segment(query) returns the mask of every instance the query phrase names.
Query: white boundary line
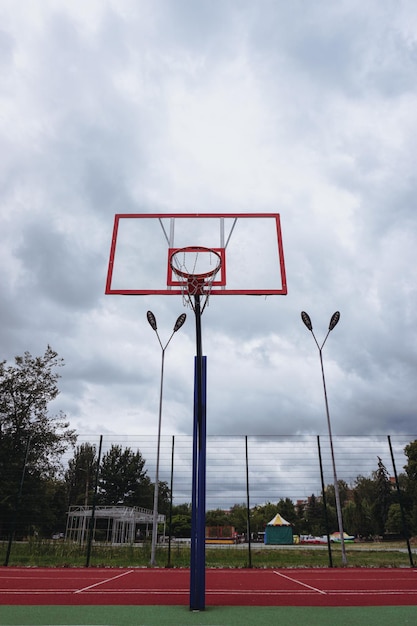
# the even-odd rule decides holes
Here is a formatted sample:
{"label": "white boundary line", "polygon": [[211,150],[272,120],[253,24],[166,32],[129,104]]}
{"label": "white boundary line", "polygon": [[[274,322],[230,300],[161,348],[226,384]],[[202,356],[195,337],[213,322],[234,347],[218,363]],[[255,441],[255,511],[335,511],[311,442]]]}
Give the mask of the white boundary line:
{"label": "white boundary line", "polygon": [[[327,593],[319,590],[318,591],[328,597],[339,596],[361,596],[370,597],[383,595],[386,596],[416,596],[416,590],[380,590],[376,591],[371,589],[362,591],[352,590],[345,590],[331,591]],[[189,595],[189,590],[176,589],[166,590],[147,590],[130,589],[126,590],[97,590],[96,595],[128,595],[143,596],[166,595]],[[35,591],[18,590],[7,591],[7,595],[18,596],[60,596],[78,592],[73,592],[72,590],[62,591],[39,590]],[[289,591],[277,589],[275,590],[256,591],[256,596],[271,596],[275,597],[284,596],[299,596],[304,593],[302,589]],[[248,590],[217,590],[206,590],[207,596],[248,596]],[[317,591],[312,586],[311,591]],[[381,604],[380,606],[393,606],[389,605]]]}
{"label": "white boundary line", "polygon": [[296,583],[305,587],[309,589],[324,595],[328,594],[324,591],[307,584],[300,581],[294,578],[285,575],[280,572],[276,571],[273,571],[273,573],[286,579]]}
{"label": "white boundary line", "polygon": [[82,593],[96,587],[106,583],[117,579],[129,574],[133,572],[135,570],[129,570],[125,572],[124,572],[113,577],[104,579],[104,580],[74,591],[75,594]]}

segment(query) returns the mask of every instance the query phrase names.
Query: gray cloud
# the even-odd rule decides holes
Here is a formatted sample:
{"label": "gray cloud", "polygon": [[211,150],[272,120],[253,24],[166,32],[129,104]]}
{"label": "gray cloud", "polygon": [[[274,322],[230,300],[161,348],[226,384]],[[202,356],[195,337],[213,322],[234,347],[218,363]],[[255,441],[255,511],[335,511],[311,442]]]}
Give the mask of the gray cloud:
{"label": "gray cloud", "polygon": [[[207,2],[135,2],[127,0],[105,3],[33,3],[28,11],[7,3],[1,9],[0,55],[2,106],[0,171],[2,296],[0,304],[1,358],[10,359],[26,350],[40,355],[48,343],[66,360],[57,408],[67,411],[72,424],[85,432],[156,432],[161,351],[145,318],[148,308],[156,314],[161,335],[168,337],[177,316],[184,310],[181,298],[103,296],[114,214],[120,212],[280,212],[282,221],[289,293],[276,298],[212,298],[203,316],[203,345],[208,358],[208,428],[210,434],[291,435],[327,432],[317,348],[300,319],[301,309],[310,312],[318,338],[324,337],[331,314],[340,309],[342,319],[327,341],[324,354],[331,413],[337,435],[367,435],[413,432],[415,419],[416,332],[415,327],[416,274],[415,151],[416,114],[414,4],[405,1],[399,9],[371,1],[366,7],[351,2],[310,4]],[[164,392],[164,432],[191,434],[195,337],[193,312],[167,352]]]}

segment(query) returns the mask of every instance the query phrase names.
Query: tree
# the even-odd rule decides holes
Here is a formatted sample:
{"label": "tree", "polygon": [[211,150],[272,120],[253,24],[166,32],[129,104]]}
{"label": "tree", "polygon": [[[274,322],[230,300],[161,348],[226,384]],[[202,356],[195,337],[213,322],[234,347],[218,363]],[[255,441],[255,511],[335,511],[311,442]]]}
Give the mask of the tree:
{"label": "tree", "polygon": [[[404,527],[400,504],[399,503],[395,503],[390,506],[388,513],[386,525],[386,529],[387,533],[399,535],[404,535]],[[410,525],[410,516],[406,515],[405,521],[408,528]]]}
{"label": "tree", "polygon": [[348,534],[352,534],[356,535],[358,526],[357,523],[358,516],[358,512],[357,507],[354,501],[349,501],[345,506],[343,510],[343,518],[344,532],[348,532]]}
{"label": "tree", "polygon": [[302,524],[300,528],[301,530],[301,534],[311,534],[315,536],[321,536],[327,532],[325,524],[323,500],[318,498],[313,494],[308,498],[308,501],[304,511],[304,516]]}
{"label": "tree", "polygon": [[6,361],[0,362],[0,474],[2,478],[0,486],[0,536],[7,535],[19,503],[19,533],[24,534],[30,532],[31,527],[39,527],[42,523],[45,503],[41,497],[47,482],[55,479],[62,472],[61,457],[69,445],[74,445],[76,439],[75,432],[71,430],[64,414],[50,415],[48,411],[49,403],[56,399],[59,393],[57,382],[60,377],[56,369],[63,366],[63,361],[49,345],[43,356],[34,357],[28,352],[16,357],[14,365],[7,366]]}
{"label": "tree", "polygon": [[[169,486],[166,481],[159,481],[158,498],[158,513],[163,514],[168,518],[170,507],[171,491]],[[154,487],[154,483],[151,483],[152,487],[152,494]]]}
{"label": "tree", "polygon": [[68,491],[68,501],[69,505],[91,505],[97,469],[96,447],[89,443],[84,443],[77,447],[73,457],[68,463],[68,468],[65,474],[65,478]]}
{"label": "tree", "polygon": [[38,504],[42,509],[42,514],[38,528],[40,536],[49,537],[56,533],[64,533],[66,525],[68,506],[67,491],[65,481],[60,479],[53,479],[42,483],[42,491],[41,498],[37,495]]}
{"label": "tree", "polygon": [[170,531],[172,536],[182,538],[191,536],[191,525],[192,509],[191,504],[181,504],[172,507],[172,522]]}
{"label": "tree", "polygon": [[235,527],[236,531],[240,534],[247,534],[247,520],[248,522],[247,506],[244,504],[236,504],[231,507],[229,517],[231,525]]}
{"label": "tree", "polygon": [[415,489],[417,492],[417,439],[407,445],[404,450],[405,454],[407,457],[407,463],[404,467],[408,478],[412,481]]}
{"label": "tree", "polygon": [[266,531],[264,530],[269,521],[275,516],[278,511],[277,506],[269,502],[265,503],[267,504],[262,505],[258,505],[252,508],[251,513],[251,531],[257,533]]}
{"label": "tree", "polygon": [[[376,478],[376,472],[374,472],[372,478],[360,475],[355,479],[353,489],[353,501],[355,505],[355,515],[349,519],[346,524],[349,532],[358,536],[370,538],[377,534],[381,534],[378,530],[378,524],[376,521],[376,516],[378,512],[375,508],[378,490]],[[348,524],[352,521],[353,525]]]}
{"label": "tree", "polygon": [[[339,480],[337,481],[340,499],[342,508],[349,498],[350,494],[350,489],[347,483],[343,480]],[[326,495],[327,503],[336,508],[336,503],[334,483],[326,485]]]}
{"label": "tree", "polygon": [[217,507],[217,509],[206,511],[206,526],[212,527],[213,526],[227,526],[231,524],[228,514],[223,510]]}
{"label": "tree", "polygon": [[284,499],[280,499],[277,505],[278,512],[291,524],[295,524],[297,520],[297,515],[295,507],[293,501],[288,497]]}
{"label": "tree", "polygon": [[378,455],[378,468],[374,474],[376,486],[376,497],[373,509],[377,534],[382,535],[384,534],[389,509],[392,502],[392,494],[391,485],[388,472],[380,457]]}
{"label": "tree", "polygon": [[[99,502],[104,505],[115,505],[136,506],[149,509],[153,509],[153,485],[148,477],[144,459],[140,451],[134,452],[128,447],[123,450],[120,445],[112,445],[109,451],[104,455],[99,474],[99,482],[98,486]],[[165,501],[168,497],[169,503],[169,490],[161,483],[161,495],[164,499],[165,510],[168,505]],[[159,500],[158,509],[160,504]]]}
{"label": "tree", "polygon": [[402,502],[403,506],[410,512],[410,530],[415,533],[417,532],[417,439],[407,445],[404,450],[405,454],[407,457],[407,462],[404,468],[407,476],[400,475],[399,478],[400,483],[403,483],[405,488],[405,494],[403,495]]}

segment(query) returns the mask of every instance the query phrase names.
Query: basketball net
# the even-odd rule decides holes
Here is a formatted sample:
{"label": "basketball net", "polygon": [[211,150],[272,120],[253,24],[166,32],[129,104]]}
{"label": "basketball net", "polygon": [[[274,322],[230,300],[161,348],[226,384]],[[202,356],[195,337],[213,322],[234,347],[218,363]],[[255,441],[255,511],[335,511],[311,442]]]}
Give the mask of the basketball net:
{"label": "basketball net", "polygon": [[[221,257],[219,253],[212,249],[200,247],[189,247],[180,249],[172,254],[170,260],[170,264],[173,272],[176,276],[180,285],[184,306],[191,308],[195,311],[195,301],[193,296],[202,296],[200,300],[201,314],[208,304],[211,291],[215,278],[221,267]],[[204,262],[206,271],[200,272]],[[207,267],[211,266],[213,262],[217,265],[207,270]],[[205,258],[202,264],[202,257]]]}

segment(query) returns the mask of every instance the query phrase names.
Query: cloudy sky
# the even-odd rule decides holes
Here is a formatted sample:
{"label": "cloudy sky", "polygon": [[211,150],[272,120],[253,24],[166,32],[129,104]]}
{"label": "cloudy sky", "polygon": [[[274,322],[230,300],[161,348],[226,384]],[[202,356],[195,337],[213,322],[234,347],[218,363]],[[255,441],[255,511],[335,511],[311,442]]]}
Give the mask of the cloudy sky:
{"label": "cloudy sky", "polygon": [[318,350],[300,318],[301,309],[309,312],[318,339],[324,338],[331,315],[338,309],[342,317],[325,345],[324,354],[333,432],[338,435],[415,434],[417,342],[416,308],[417,266],[416,158],[417,152],[417,6],[413,0],[324,1],[172,0],[4,0],[0,2],[0,132],[1,269],[0,330],[1,359],[9,361],[26,350],[39,356],[49,343],[66,361],[54,410],[63,410],[78,433],[156,433],[161,353],[157,340],[145,317],[149,308],[156,314],[161,339],[168,338],[177,315],[188,312],[187,322],[175,336],[166,353],[163,422],[164,435],[192,433],[193,359],[196,350],[193,312],[183,308],[181,297],[128,297],[103,295],[115,213],[261,212],[281,214],[288,285],[288,296],[212,298],[203,316],[203,342],[208,361],[208,434],[291,435],[327,433]]}

